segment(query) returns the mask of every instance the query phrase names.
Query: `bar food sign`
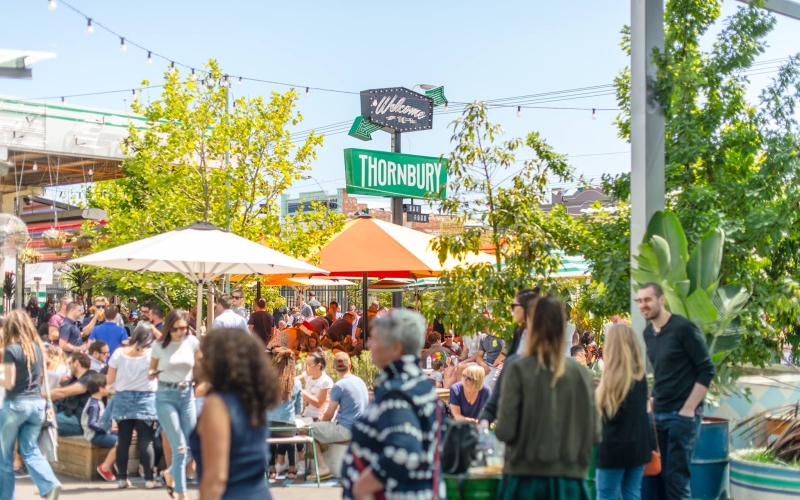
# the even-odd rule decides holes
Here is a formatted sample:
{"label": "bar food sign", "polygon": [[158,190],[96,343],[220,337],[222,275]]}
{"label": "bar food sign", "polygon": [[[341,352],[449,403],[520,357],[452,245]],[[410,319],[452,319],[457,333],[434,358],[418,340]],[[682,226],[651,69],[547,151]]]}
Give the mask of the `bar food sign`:
{"label": "bar food sign", "polygon": [[361,115],[371,122],[378,124],[397,132],[407,132],[431,129],[434,101],[431,97],[417,93],[403,87],[367,90],[360,93],[361,99]]}
{"label": "bar food sign", "polygon": [[447,172],[447,160],[443,158],[358,149],[344,149],[347,194],[355,194],[407,198],[444,198],[446,194]]}

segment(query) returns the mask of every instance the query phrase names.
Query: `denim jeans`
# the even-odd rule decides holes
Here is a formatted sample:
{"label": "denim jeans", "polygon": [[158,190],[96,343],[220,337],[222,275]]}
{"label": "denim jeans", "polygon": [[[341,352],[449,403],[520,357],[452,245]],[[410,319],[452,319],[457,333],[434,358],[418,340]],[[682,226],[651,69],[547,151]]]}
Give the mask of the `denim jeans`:
{"label": "denim jeans", "polygon": [[176,493],[182,493],[186,491],[186,480],[185,469],[188,462],[188,448],[189,436],[196,424],[196,409],[192,387],[182,388],[168,388],[160,385],[156,394],[156,410],[159,422],[170,444],[172,452],[172,462],[170,468],[170,473],[174,479]]}
{"label": "denim jeans", "polygon": [[58,435],[63,437],[72,436],[78,436],[83,434],[83,430],[80,423],[80,415],[76,414],[69,416],[61,412],[56,412],[56,418],[58,426]]}
{"label": "denim jeans", "polygon": [[623,500],[640,500],[644,466],[620,469],[605,469],[597,468],[596,473],[597,500],[618,500],[619,497]]}
{"label": "denim jeans", "polygon": [[40,452],[38,445],[38,439],[45,420],[45,400],[14,400],[6,401],[0,411],[0,420],[3,424],[0,430],[0,500],[14,500],[15,479],[13,469],[13,453],[15,441],[19,440],[20,454],[29,471],[31,478],[38,489],[40,495],[44,496],[60,483],[56,477],[50,465]]}
{"label": "denim jeans", "polygon": [[644,478],[642,491],[644,500],[688,500],[692,498],[690,486],[690,464],[699,435],[702,422],[702,411],[693,418],[684,417],[675,412],[655,413],[656,428],[661,455],[662,470],[659,475]]}

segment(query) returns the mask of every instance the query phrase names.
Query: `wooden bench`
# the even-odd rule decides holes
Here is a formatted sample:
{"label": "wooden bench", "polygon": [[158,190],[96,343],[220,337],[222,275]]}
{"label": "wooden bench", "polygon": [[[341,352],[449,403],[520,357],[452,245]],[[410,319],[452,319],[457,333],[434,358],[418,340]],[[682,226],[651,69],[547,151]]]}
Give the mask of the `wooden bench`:
{"label": "wooden bench", "polygon": [[[58,461],[50,463],[54,472],[86,481],[99,480],[101,479],[96,470],[97,466],[105,460],[110,449],[91,444],[82,436],[58,437]],[[135,436],[129,451],[128,475],[138,475],[139,455]]]}

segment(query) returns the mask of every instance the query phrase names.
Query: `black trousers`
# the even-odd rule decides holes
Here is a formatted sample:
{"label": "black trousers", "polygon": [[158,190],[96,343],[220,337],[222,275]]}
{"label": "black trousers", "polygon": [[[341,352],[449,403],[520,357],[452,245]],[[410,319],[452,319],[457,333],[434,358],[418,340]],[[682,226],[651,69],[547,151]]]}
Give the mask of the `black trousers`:
{"label": "black trousers", "polygon": [[155,461],[154,444],[155,429],[153,429],[152,424],[142,420],[123,420],[118,422],[118,436],[117,457],[118,479],[122,480],[127,479],[128,475],[129,448],[131,444],[133,431],[135,430],[137,435],[137,445],[139,452],[140,459],[144,472],[146,480],[153,480],[153,469]]}

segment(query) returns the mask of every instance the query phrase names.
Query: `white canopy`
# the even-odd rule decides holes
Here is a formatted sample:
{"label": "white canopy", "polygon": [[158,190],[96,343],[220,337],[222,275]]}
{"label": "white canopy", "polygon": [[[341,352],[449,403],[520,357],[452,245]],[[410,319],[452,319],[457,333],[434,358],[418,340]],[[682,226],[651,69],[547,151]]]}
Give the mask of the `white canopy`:
{"label": "white canopy", "polygon": [[222,274],[247,274],[284,275],[308,277],[329,273],[314,266],[231,233],[219,229],[209,223],[197,222],[190,226],[71,260],[68,263],[137,271],[164,272],[179,272],[194,282],[208,281]]}
{"label": "white canopy", "polygon": [[208,222],[195,222],[190,226],[71,260],[67,263],[144,272],[178,272],[197,284],[198,318],[202,317],[202,286],[223,274],[247,274],[280,275],[303,277],[328,274],[328,272],[269,248],[218,228]]}

